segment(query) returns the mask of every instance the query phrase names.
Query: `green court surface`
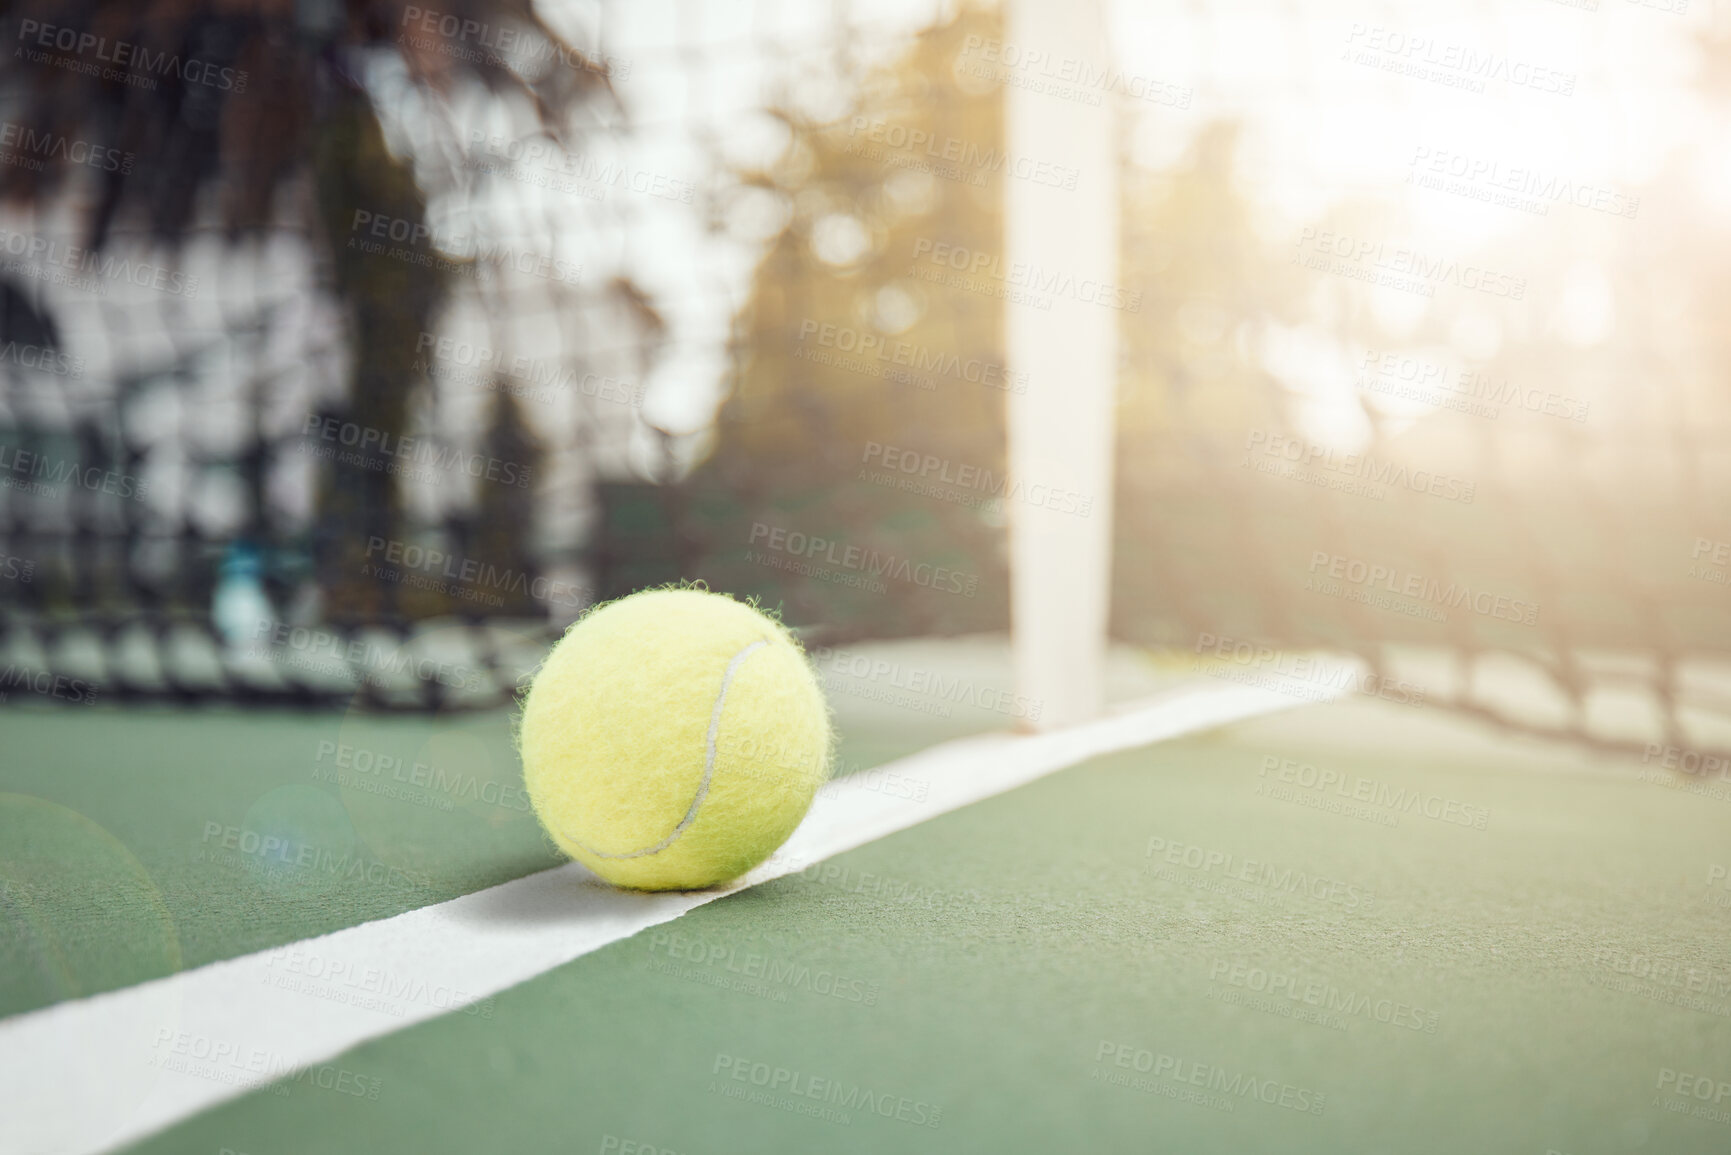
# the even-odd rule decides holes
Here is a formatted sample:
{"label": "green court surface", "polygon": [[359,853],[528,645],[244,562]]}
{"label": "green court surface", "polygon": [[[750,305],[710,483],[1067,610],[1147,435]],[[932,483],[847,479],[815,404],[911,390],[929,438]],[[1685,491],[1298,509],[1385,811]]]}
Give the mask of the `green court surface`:
{"label": "green court surface", "polygon": [[[442,717],[221,709],[93,709],[12,709],[0,716],[0,1015],[17,1013],[416,909],[565,862],[529,812],[507,710]],[[837,771],[852,773],[956,736],[1004,728],[1009,720],[989,710],[945,703],[903,702],[868,680],[837,674],[855,663],[856,651],[831,656],[827,680],[838,727]],[[857,652],[975,673],[982,683],[1002,675],[1001,645],[951,642],[936,648],[904,643]]]}
{"label": "green court surface", "polygon": [[[370,1150],[644,1152],[1114,1151],[1199,1152],[1721,1152],[1731,1149],[1731,1100],[1710,1097],[1731,1075],[1731,804],[1642,778],[1645,766],[1509,736],[1442,712],[1357,701],[1304,709],[1090,762],[912,828],[614,944],[470,1008],[355,1048],[310,1077],[288,1079],[179,1124],[135,1150],[264,1154]],[[470,823],[429,899],[547,864],[533,833],[515,820]],[[402,896],[344,895],[344,914],[308,908],[250,929],[223,926],[243,909],[235,897],[193,921],[201,959],[307,934],[373,903],[381,914],[408,903]],[[305,771],[305,758],[264,768],[251,790]],[[203,815],[154,853],[186,853]],[[372,851],[439,856],[407,836]],[[169,749],[147,749],[137,728],[152,773],[168,773]],[[165,885],[170,905],[194,900]]]}

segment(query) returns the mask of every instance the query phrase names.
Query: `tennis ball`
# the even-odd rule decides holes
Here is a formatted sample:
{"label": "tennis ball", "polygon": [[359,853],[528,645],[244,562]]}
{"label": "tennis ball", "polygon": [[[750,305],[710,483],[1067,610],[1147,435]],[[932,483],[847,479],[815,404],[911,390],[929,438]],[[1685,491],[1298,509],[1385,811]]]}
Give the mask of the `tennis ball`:
{"label": "tennis ball", "polygon": [[732,880],[765,859],[794,831],[828,773],[832,736],[826,702],[801,648],[786,628],[749,605],[700,589],[648,590],[591,610],[559,641],[533,679],[518,729],[527,790],[539,820],[562,850],[617,886],[646,890],[699,889]]}

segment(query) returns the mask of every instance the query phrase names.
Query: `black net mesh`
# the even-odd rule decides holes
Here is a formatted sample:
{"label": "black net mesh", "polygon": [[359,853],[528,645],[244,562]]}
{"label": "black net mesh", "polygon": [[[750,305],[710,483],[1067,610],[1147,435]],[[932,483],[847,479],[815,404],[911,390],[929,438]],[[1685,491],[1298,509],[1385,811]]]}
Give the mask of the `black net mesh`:
{"label": "black net mesh", "polygon": [[[1003,92],[1023,78],[998,50],[999,16],[971,7],[910,38],[863,37],[836,5],[818,31],[774,49],[754,110],[720,129],[700,115],[741,49],[700,35],[694,22],[621,68],[683,76],[686,134],[707,165],[703,183],[628,196],[608,149],[665,113],[631,123],[607,92],[569,102],[558,142],[527,105],[487,106],[480,82],[439,104],[413,84],[376,81],[369,108],[319,112],[322,127],[270,224],[244,234],[202,223],[168,247],[155,227],[118,217],[101,256],[145,273],[67,261],[101,184],[75,181],[7,221],[0,508],[5,654],[13,669],[79,680],[108,697],[228,698],[440,709],[500,702],[562,626],[592,601],[683,578],[758,597],[818,641],[1007,628],[1006,533],[1026,495],[1006,473],[1003,406],[1019,389],[1063,389],[1006,366],[999,298],[928,274],[934,252],[998,253],[1005,181],[1040,178],[1003,149]],[[1620,202],[1639,231],[1566,202],[1495,250],[1425,248],[1410,210],[1345,192],[1286,231],[1265,208],[1282,177],[1246,171],[1244,137],[1276,93],[1246,90],[1229,37],[1198,41],[1190,79],[1104,76],[1098,95],[1124,104],[1122,348],[1116,494],[1078,495],[1080,508],[1114,506],[1114,636],[1143,646],[1262,670],[1311,649],[1350,653],[1369,663],[1368,686],[1611,747],[1722,749],[1731,715],[1723,433],[1731,414],[1713,309],[1729,265],[1697,241],[1684,173],[1665,170]],[[682,424],[655,415],[657,382],[678,377],[680,318],[697,303],[728,324],[715,420]],[[674,252],[648,212],[672,205],[699,224],[694,238],[736,237],[750,274],[638,286],[631,250]],[[1609,335],[1578,332],[1598,293],[1615,303]],[[1148,137],[1187,142],[1149,154]]]}

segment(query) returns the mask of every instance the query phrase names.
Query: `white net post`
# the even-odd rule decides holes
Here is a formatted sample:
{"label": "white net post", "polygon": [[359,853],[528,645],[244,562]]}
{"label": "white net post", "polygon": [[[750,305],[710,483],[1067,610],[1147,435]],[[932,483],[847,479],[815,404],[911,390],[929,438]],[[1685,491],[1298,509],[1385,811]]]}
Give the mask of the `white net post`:
{"label": "white net post", "polygon": [[[1009,364],[1027,388],[1009,395],[1009,465],[1018,500],[1010,503],[1013,664],[1019,693],[1040,707],[1035,729],[1049,729],[1088,720],[1102,711],[1111,549],[1113,425],[1119,314],[1114,305],[1119,231],[1114,93],[1103,81],[1108,65],[1102,0],[1009,0],[1002,66],[1006,76],[1006,136],[1010,163],[1027,171],[1075,172],[1074,187],[1011,175],[1005,183],[1006,329]],[[1075,500],[1042,500],[1053,494],[1078,495]]]}

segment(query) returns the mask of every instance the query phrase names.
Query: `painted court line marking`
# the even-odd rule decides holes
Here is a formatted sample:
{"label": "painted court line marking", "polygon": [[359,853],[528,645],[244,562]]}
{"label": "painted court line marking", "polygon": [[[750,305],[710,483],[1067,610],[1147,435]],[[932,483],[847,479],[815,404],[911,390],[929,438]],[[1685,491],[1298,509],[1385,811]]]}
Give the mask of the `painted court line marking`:
{"label": "painted court line marking", "polygon": [[879,768],[926,787],[918,800],[874,790],[856,776],[826,784],[800,828],[771,859],[730,887],[698,893],[647,894],[615,890],[572,863],[447,902],[0,1021],[0,1128],[8,1152],[83,1154],[125,1145],[236,1096],[287,1077],[288,1094],[341,1083],[341,1065],[326,1062],[363,1042],[448,1012],[491,1014],[485,998],[585,954],[750,886],[803,870],[834,855],[1089,759],[1304,704],[1300,699],[1267,689],[1218,682],[1188,684],[1098,721],[1037,736],[988,735],[949,742]]}

